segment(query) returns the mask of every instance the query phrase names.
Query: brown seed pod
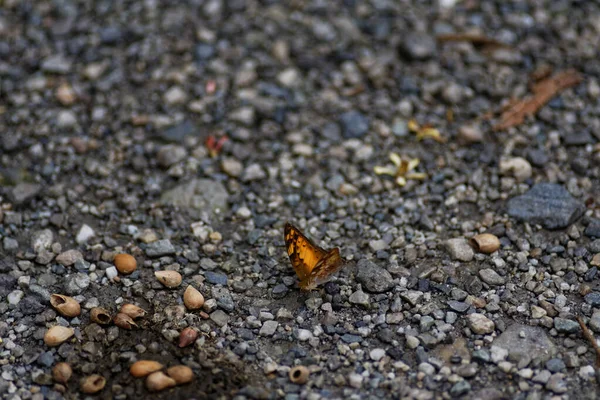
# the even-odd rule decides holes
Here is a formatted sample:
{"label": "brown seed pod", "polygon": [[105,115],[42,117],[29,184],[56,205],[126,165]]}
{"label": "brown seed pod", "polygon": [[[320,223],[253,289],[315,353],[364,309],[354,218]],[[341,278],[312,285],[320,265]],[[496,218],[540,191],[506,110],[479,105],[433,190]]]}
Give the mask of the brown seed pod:
{"label": "brown seed pod", "polygon": [[82,378],[80,382],[80,390],[84,393],[88,394],[92,394],[96,393],[100,391],[105,387],[106,381],[104,377],[100,375],[95,374]]}
{"label": "brown seed pod", "polygon": [[180,285],[182,281],[182,275],[175,271],[168,270],[166,271],[156,271],[155,276],[159,282],[168,288],[174,288]]}
{"label": "brown seed pod", "polygon": [[137,266],[137,262],[135,258],[128,254],[116,254],[113,261],[115,266],[120,273],[127,275],[132,273],[136,270]]}
{"label": "brown seed pod", "polygon": [[127,303],[128,304],[123,304],[119,312],[127,315],[133,319],[135,319],[143,317],[146,315],[146,311],[139,307],[133,304]]}
{"label": "brown seed pod", "polygon": [[162,371],[158,371],[149,375],[146,379],[146,386],[148,390],[153,391],[161,391],[165,389],[173,387],[177,385],[177,382],[172,378],[168,376]]}
{"label": "brown seed pod", "polygon": [[301,365],[297,365],[299,366],[292,367],[289,372],[289,378],[293,383],[298,384],[305,384],[308,380],[310,373],[307,367]]}
{"label": "brown seed pod", "polygon": [[176,381],[178,385],[188,383],[192,381],[194,376],[192,369],[190,367],[183,365],[176,365],[178,366],[173,366],[167,369],[167,374]]}
{"label": "brown seed pod", "polygon": [[193,328],[191,327],[187,327],[181,331],[179,338],[179,342],[178,346],[181,348],[185,347],[193,343],[194,343],[198,336],[198,332]]}
{"label": "brown seed pod", "polygon": [[127,315],[122,313],[118,313],[113,319],[114,324],[119,327],[123,329],[130,330],[134,327],[137,327],[137,325],[131,317]]}
{"label": "brown seed pod", "polygon": [[196,289],[192,285],[188,285],[185,291],[183,296],[183,300],[185,305],[188,310],[195,310],[199,309],[203,306],[205,301],[203,295]]}
{"label": "brown seed pod", "polygon": [[60,362],[54,366],[52,370],[52,374],[54,381],[64,384],[68,382],[72,375],[72,369],[69,364],[64,362]]}
{"label": "brown seed pod", "polygon": [[46,332],[44,336],[44,340],[45,344],[51,347],[57,346],[63,343],[67,340],[74,335],[74,329],[58,325],[50,327]]}
{"label": "brown seed pod", "polygon": [[90,310],[90,320],[94,322],[102,325],[106,325],[110,323],[112,319],[112,318],[109,312],[103,308],[99,307],[95,307]]}
{"label": "brown seed pod", "polygon": [[163,365],[156,361],[148,360],[140,360],[131,365],[130,370],[131,375],[138,378],[140,377],[144,377],[154,372],[159,371],[163,368]]}
{"label": "brown seed pod", "polygon": [[500,242],[497,236],[488,233],[484,233],[475,236],[470,239],[471,245],[479,252],[487,254],[490,254],[497,250],[500,246]]}
{"label": "brown seed pod", "polygon": [[80,305],[74,298],[60,294],[52,294],[50,297],[50,302],[53,307],[62,315],[66,317],[75,317],[80,315],[81,311]]}

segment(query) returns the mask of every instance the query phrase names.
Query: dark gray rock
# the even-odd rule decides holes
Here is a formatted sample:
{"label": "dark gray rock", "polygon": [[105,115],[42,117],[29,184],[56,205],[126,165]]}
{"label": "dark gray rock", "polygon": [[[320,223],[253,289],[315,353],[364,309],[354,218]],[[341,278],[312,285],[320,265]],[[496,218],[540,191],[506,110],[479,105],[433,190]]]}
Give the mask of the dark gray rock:
{"label": "dark gray rock", "polygon": [[563,333],[574,333],[578,332],[581,328],[578,322],[573,320],[561,318],[555,318],[554,321],[554,327],[558,332]]}
{"label": "dark gray rock", "polygon": [[175,249],[171,242],[167,239],[162,239],[164,240],[159,240],[151,243],[146,247],[145,252],[148,257],[161,257],[167,255],[175,254]]}
{"label": "dark gray rock", "polygon": [[373,293],[382,293],[394,288],[394,282],[392,276],[388,271],[372,262],[370,260],[362,259],[357,263],[357,270],[356,279],[366,291]]}
{"label": "dark gray rock", "polygon": [[557,353],[556,347],[551,339],[542,328],[519,324],[513,324],[508,327],[494,342],[493,344],[508,351],[511,358],[515,359],[519,359],[525,356],[533,355],[543,360],[548,360]]}
{"label": "dark gray rock", "polygon": [[14,187],[10,193],[11,201],[17,205],[21,205],[26,203],[38,195],[42,188],[40,184],[26,183],[20,183]]}
{"label": "dark gray rock", "polygon": [[170,142],[182,142],[186,136],[196,136],[200,133],[198,129],[190,120],[185,120],[179,124],[171,127],[161,132],[159,136],[162,140]]}
{"label": "dark gray rock", "polygon": [[566,228],[582,216],[585,210],[585,205],[571,196],[569,192],[561,185],[549,183],[540,183],[524,194],[513,198],[508,201],[508,214],[512,217],[528,223],[540,224],[547,229],[559,229]]}
{"label": "dark gray rock", "polygon": [[596,307],[600,306],[600,292],[591,292],[587,294],[584,298],[586,302],[587,303],[594,307]]}
{"label": "dark gray rock", "polygon": [[221,285],[226,286],[227,284],[227,279],[228,281],[227,275],[224,274],[211,271],[207,271],[205,274],[205,277],[207,281],[208,282],[215,285]]}
{"label": "dark gray rock", "polygon": [[352,110],[345,113],[340,116],[340,123],[342,126],[342,131],[343,137],[347,139],[356,138],[361,138],[368,132],[370,123],[369,118],[364,115],[356,110]]}
{"label": "dark gray rock", "polygon": [[434,38],[426,33],[418,32],[411,32],[405,36],[401,49],[402,54],[410,60],[425,60],[431,58],[436,54],[437,48],[436,42]]}
{"label": "dark gray rock", "polygon": [[586,228],[584,232],[586,236],[594,238],[600,238],[600,220],[598,219],[592,219],[588,226]]}

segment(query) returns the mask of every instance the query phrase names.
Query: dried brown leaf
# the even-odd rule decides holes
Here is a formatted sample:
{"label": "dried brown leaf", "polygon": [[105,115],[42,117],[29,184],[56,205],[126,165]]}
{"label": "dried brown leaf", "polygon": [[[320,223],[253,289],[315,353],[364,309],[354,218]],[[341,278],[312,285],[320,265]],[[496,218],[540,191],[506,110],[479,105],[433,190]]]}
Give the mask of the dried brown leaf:
{"label": "dried brown leaf", "polygon": [[515,103],[500,116],[500,121],[492,128],[496,131],[503,130],[519,125],[524,122],[526,118],[535,114],[547,103],[560,92],[581,82],[584,77],[575,70],[571,69],[559,73],[549,78],[540,81],[533,86],[532,95]]}

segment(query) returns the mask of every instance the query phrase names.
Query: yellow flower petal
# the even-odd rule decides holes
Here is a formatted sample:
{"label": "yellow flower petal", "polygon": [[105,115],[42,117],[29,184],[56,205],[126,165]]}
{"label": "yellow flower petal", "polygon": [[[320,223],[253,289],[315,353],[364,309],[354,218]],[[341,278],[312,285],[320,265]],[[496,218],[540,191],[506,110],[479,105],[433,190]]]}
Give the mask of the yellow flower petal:
{"label": "yellow flower petal", "polygon": [[392,163],[398,167],[400,166],[402,161],[400,156],[396,153],[392,153],[394,152],[390,153],[389,158],[390,159]]}
{"label": "yellow flower petal", "polygon": [[415,169],[418,165],[419,165],[420,161],[418,158],[414,158],[414,159],[409,160],[408,165],[408,171]]}
{"label": "yellow flower petal", "polygon": [[394,176],[396,175],[396,171],[397,169],[393,167],[375,166],[374,168],[374,172],[378,175],[382,175],[382,174]]}
{"label": "yellow flower petal", "polygon": [[414,132],[412,133],[419,131],[420,127],[416,120],[414,119],[410,119],[407,125],[407,126],[410,132]]}
{"label": "yellow flower petal", "polygon": [[404,177],[400,176],[397,176],[395,180],[398,185],[402,187],[406,185],[406,179]]}

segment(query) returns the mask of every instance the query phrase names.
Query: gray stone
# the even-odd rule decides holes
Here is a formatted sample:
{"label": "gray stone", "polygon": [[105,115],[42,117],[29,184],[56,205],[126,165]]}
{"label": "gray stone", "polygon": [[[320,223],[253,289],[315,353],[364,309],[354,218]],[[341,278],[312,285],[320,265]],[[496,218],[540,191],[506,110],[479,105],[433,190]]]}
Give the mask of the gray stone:
{"label": "gray stone", "polygon": [[600,310],[594,310],[592,316],[589,321],[589,326],[592,330],[596,332],[600,332]]}
{"label": "gray stone", "polygon": [[19,245],[18,241],[12,238],[8,237],[4,237],[3,242],[3,249],[7,252],[13,252],[19,249]]}
{"label": "gray stone", "polygon": [[357,290],[349,296],[349,299],[350,303],[365,306],[369,304],[369,295],[360,290]]}
{"label": "gray stone", "polygon": [[471,390],[471,386],[469,382],[465,380],[461,380],[454,384],[450,390],[450,395],[453,397],[459,397],[464,395],[470,391]]}
{"label": "gray stone", "polygon": [[205,272],[205,277],[207,281],[208,282],[215,285],[222,285],[226,287],[228,279],[226,274],[209,271]]}
{"label": "gray stone", "polygon": [[588,226],[586,228],[584,232],[586,236],[594,238],[599,238],[600,236],[600,219],[592,219]]}
{"label": "gray stone", "polygon": [[357,282],[361,283],[363,288],[367,291],[373,293],[382,293],[388,291],[394,287],[394,281],[391,275],[388,271],[369,260],[363,259],[357,263],[357,271],[356,278]]}
{"label": "gray stone", "polygon": [[471,330],[476,334],[484,335],[494,332],[495,327],[495,323],[484,315],[477,313],[472,313],[467,316],[468,325]]}
{"label": "gray stone", "polygon": [[221,287],[212,287],[212,294],[213,298],[217,301],[218,306],[223,309],[230,312],[234,310],[235,306],[232,296],[230,292],[227,288]]}
{"label": "gray stone", "polygon": [[596,307],[600,306],[600,292],[591,292],[584,296],[584,301],[594,307]]}
{"label": "gray stone", "polygon": [[22,205],[26,203],[38,195],[42,188],[40,184],[28,183],[23,182],[18,184],[14,187],[10,193],[10,200],[17,205]]}
{"label": "gray stone", "polygon": [[90,284],[90,280],[89,276],[83,273],[78,273],[67,276],[64,286],[65,293],[68,295],[78,295],[82,293],[88,288]]}
{"label": "gray stone", "polygon": [[559,372],[560,372],[566,369],[566,365],[565,365],[564,361],[558,358],[553,358],[549,360],[546,363],[545,368],[554,373]]}
{"label": "gray stone", "polygon": [[268,321],[265,321],[262,326],[259,332],[260,336],[272,336],[276,331],[279,325],[280,324],[276,321],[272,320]]}
{"label": "gray stone", "polygon": [[567,383],[564,379],[564,374],[558,373],[551,376],[546,385],[546,388],[551,391],[558,394],[565,393],[568,391]]}
{"label": "gray stone", "polygon": [[80,244],[83,244],[88,242],[91,238],[95,236],[95,232],[91,227],[86,224],[83,224],[79,230],[76,237],[76,242]]}
{"label": "gray stone", "polygon": [[446,302],[452,310],[462,313],[466,312],[470,307],[469,303],[452,300],[450,300]]}
{"label": "gray stone", "polygon": [[525,222],[542,225],[545,229],[559,229],[566,228],[580,218],[586,209],[584,204],[572,197],[570,193],[561,185],[549,183],[539,183],[526,193],[522,195],[514,197],[508,201],[508,214],[512,217]]}
{"label": "gray stone", "polygon": [[161,203],[179,207],[192,208],[217,214],[227,209],[228,192],[222,183],[207,179],[194,179],[186,183],[181,184],[164,193],[161,197]]}
{"label": "gray stone", "polygon": [[342,134],[345,139],[360,138],[364,136],[368,132],[370,123],[369,118],[365,116],[361,113],[355,110],[353,110],[345,113],[340,116],[340,122],[342,129]]}
{"label": "gray stone", "polygon": [[505,283],[505,279],[498,274],[497,272],[490,268],[484,268],[486,269],[481,269],[479,272],[479,276],[483,282],[484,282],[490,285],[495,286],[503,285]]}
{"label": "gray stone", "polygon": [[508,351],[512,359],[519,359],[525,356],[533,355],[543,360],[548,360],[557,353],[556,346],[543,328],[530,326],[521,324],[514,324],[507,327],[505,331],[494,340],[493,344]]}
{"label": "gray stone", "polygon": [[401,50],[403,54],[410,60],[425,60],[431,58],[436,54],[437,48],[436,42],[434,38],[426,33],[418,32],[410,32],[409,34],[405,35]]}
{"label": "gray stone", "polygon": [[229,317],[224,311],[220,310],[217,310],[210,314],[210,319],[214,322],[220,327],[222,327],[228,323]]}
{"label": "gray stone", "polygon": [[56,257],[56,262],[64,266],[70,266],[74,264],[77,260],[81,260],[83,259],[83,255],[82,254],[79,250],[72,249],[64,252],[63,252]]}
{"label": "gray stone", "polygon": [[33,249],[36,253],[40,252],[42,250],[50,248],[53,241],[54,237],[52,230],[48,229],[44,229],[34,232],[32,235],[31,241],[31,245]]}
{"label": "gray stone", "polygon": [[162,146],[159,150],[157,154],[157,161],[160,166],[167,168],[183,160],[187,156],[187,152],[185,148],[181,146],[172,144],[168,145]]}
{"label": "gray stone", "polygon": [[466,239],[462,238],[454,238],[446,241],[445,245],[448,252],[453,259],[461,261],[468,262],[472,260],[474,256],[474,252],[472,247],[471,247]]}
{"label": "gray stone", "polygon": [[43,60],[41,65],[41,69],[46,72],[57,74],[66,74],[70,72],[72,64],[71,61],[67,60],[63,55],[59,54],[54,54]]}
{"label": "gray stone", "polygon": [[554,327],[558,332],[563,333],[574,333],[578,332],[581,328],[578,322],[573,320],[561,318],[554,318]]}
{"label": "gray stone", "polygon": [[196,126],[189,120],[185,120],[179,124],[171,127],[163,131],[158,135],[160,139],[170,142],[182,142],[186,136],[198,136],[200,132]]}
{"label": "gray stone", "polygon": [[244,170],[244,172],[242,178],[243,181],[246,182],[254,181],[263,179],[267,176],[263,169],[259,164],[255,163],[250,165]]}
{"label": "gray stone", "polygon": [[171,242],[167,239],[162,239],[164,240],[159,240],[151,243],[146,247],[145,252],[148,257],[162,257],[162,256],[175,254],[175,249]]}

